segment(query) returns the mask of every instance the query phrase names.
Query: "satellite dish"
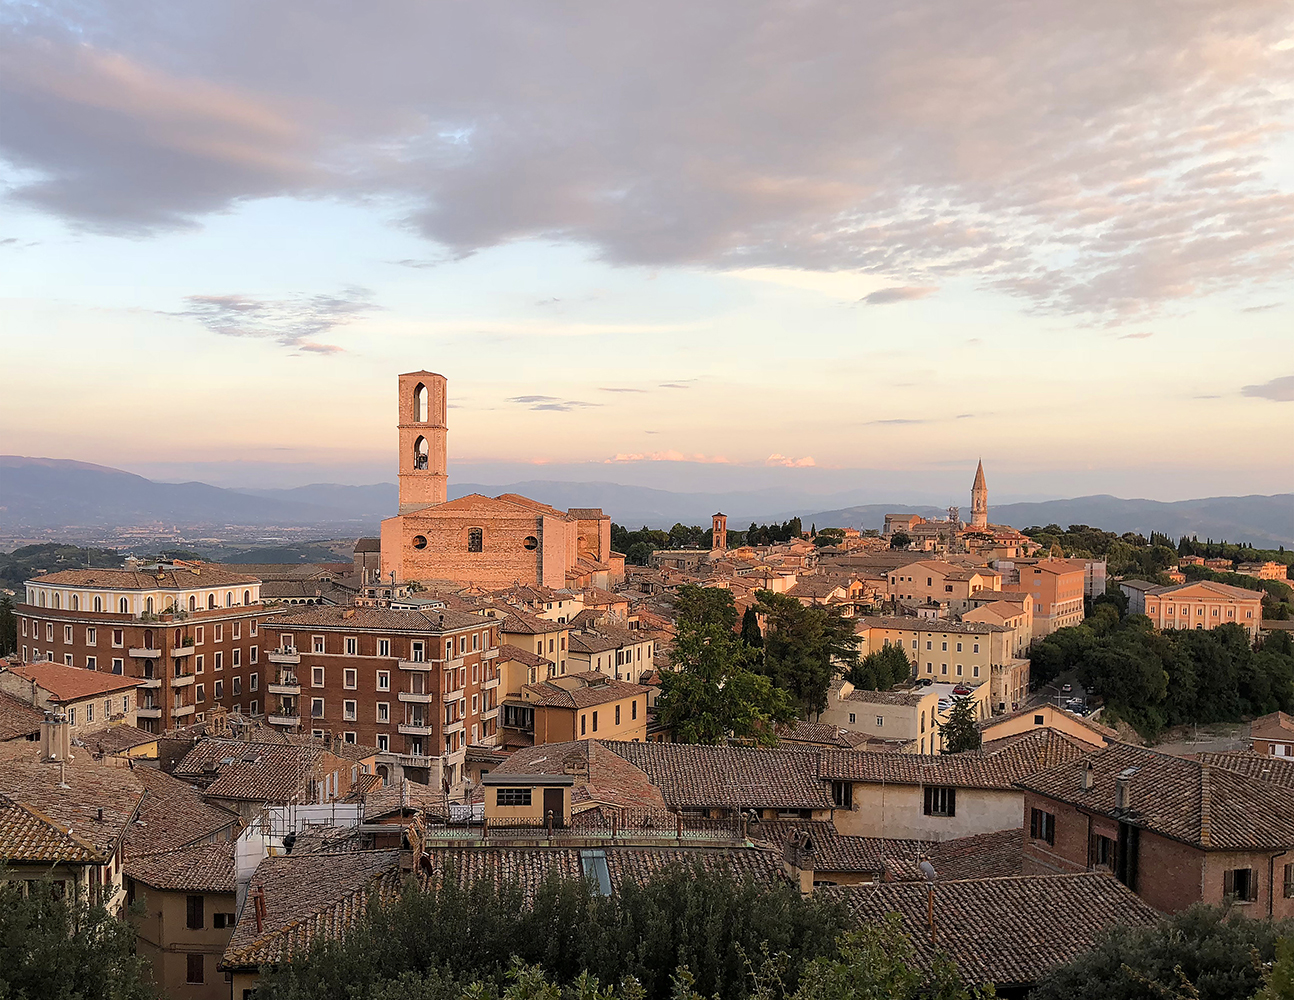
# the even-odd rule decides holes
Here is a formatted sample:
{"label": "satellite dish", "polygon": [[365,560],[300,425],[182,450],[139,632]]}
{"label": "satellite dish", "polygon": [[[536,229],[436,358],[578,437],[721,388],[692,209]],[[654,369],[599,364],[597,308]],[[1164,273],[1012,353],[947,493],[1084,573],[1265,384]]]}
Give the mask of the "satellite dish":
{"label": "satellite dish", "polygon": [[931,882],[935,881],[937,873],[934,867],[929,860],[923,860],[918,864],[918,869],[927,880]]}

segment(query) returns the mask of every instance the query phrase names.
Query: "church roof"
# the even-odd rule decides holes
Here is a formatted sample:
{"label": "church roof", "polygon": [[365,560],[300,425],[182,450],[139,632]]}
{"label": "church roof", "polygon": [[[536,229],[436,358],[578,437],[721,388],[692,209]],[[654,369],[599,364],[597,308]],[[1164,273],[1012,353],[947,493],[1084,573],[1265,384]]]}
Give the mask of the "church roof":
{"label": "church roof", "polygon": [[986,483],[981,459],[978,465],[973,485],[973,489],[978,490],[986,489]]}

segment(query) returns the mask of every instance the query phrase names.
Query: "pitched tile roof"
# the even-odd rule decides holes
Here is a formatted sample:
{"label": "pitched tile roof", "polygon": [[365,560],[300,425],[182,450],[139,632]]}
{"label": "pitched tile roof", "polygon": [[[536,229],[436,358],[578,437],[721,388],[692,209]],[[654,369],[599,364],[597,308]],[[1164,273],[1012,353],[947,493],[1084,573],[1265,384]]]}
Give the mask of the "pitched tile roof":
{"label": "pitched tile roof", "polygon": [[844,700],[873,704],[904,706],[918,706],[925,698],[934,695],[930,688],[922,688],[914,690],[896,690],[882,691],[854,688],[850,693],[844,696]]}
{"label": "pitched tile roof", "polygon": [[870,751],[822,751],[821,774],[824,779],[871,783],[930,785],[992,789],[1009,789],[1019,779],[1065,761],[1077,760],[1093,748],[1049,729],[1033,730],[1002,741],[1000,747],[955,754],[933,755],[881,753]]}
{"label": "pitched tile roof", "polygon": [[930,620],[914,616],[861,616],[855,619],[855,633],[864,627],[900,630],[916,630],[924,633],[941,634],[987,634],[1013,631],[1002,626],[981,622],[957,622],[946,619]]}
{"label": "pitched tile roof", "polygon": [[128,856],[137,856],[179,849],[207,839],[226,839],[237,831],[240,825],[238,815],[230,810],[204,800],[199,789],[154,767],[140,766],[131,771],[144,788],[145,794],[136,820],[125,833],[125,848]]}
{"label": "pitched tile roof", "polygon": [[235,892],[235,844],[228,841],[198,845],[149,855],[128,858],[124,867],[125,874],[146,885],[162,890],[196,892]]}
{"label": "pitched tile roof", "polygon": [[6,693],[0,693],[0,741],[20,739],[39,733],[40,725],[44,718],[44,712]]}
{"label": "pitched tile roof", "polygon": [[[581,848],[514,846],[432,847],[426,854],[436,881],[452,874],[461,886],[483,880],[519,886],[528,898],[551,875],[571,879],[585,877]],[[707,872],[725,871],[737,879],[772,884],[785,879],[778,855],[774,851],[760,847],[696,847],[682,848],[609,845],[595,848],[604,854],[612,893],[618,893],[625,884],[646,884],[672,866],[699,866]]]}
{"label": "pitched tile roof", "polygon": [[917,964],[928,968],[938,951],[950,956],[967,982],[991,982],[1001,986],[1032,984],[1054,968],[1091,949],[1104,930],[1117,925],[1147,926],[1157,922],[1159,914],[1115,878],[1098,872],[1066,875],[1027,876],[939,882],[934,886],[934,943],[927,920],[928,888],[925,883],[899,882],[832,888],[821,890],[844,902],[858,919],[869,922],[881,921],[890,913],[897,913],[914,946]]}
{"label": "pitched tile roof", "polygon": [[[1064,763],[1018,780],[1019,787],[1077,806],[1084,811],[1117,818],[1121,821],[1204,850],[1242,851],[1294,847],[1294,815],[1288,791],[1271,782],[1246,776],[1229,769],[1118,742],[1081,760]],[[1127,777],[1130,809],[1116,808],[1116,789],[1119,776]],[[1084,772],[1089,763],[1092,769],[1092,788],[1083,789]]]}
{"label": "pitched tile roof", "polygon": [[576,787],[573,800],[606,804],[615,807],[645,810],[665,810],[666,801],[646,773],[613,751],[608,744],[591,740],[528,747],[518,750],[491,773],[496,776],[513,774],[520,775],[572,774],[576,776]]}
{"label": "pitched tile roof", "polygon": [[650,688],[637,684],[608,678],[598,673],[602,682],[568,690],[553,682],[545,681],[523,686],[523,690],[531,695],[527,702],[540,706],[576,709],[590,708],[639,695],[650,693]]}
{"label": "pitched tile roof", "polygon": [[98,695],[136,688],[139,682],[138,678],[75,667],[53,662],[37,662],[10,667],[9,672],[37,685],[51,694],[51,700],[60,703],[66,703]]}
{"label": "pitched tile roof", "polygon": [[494,620],[501,622],[500,629],[501,633],[516,634],[545,634],[559,632],[568,627],[557,622],[547,620],[517,609],[510,608],[502,613],[495,616]]}
{"label": "pitched tile roof", "polygon": [[775,749],[729,746],[608,742],[603,745],[646,773],[672,808],[730,807],[743,808],[831,809],[833,805],[828,788],[818,776],[818,752],[810,749]]}
{"label": "pitched tile roof", "polygon": [[126,723],[117,723],[91,732],[78,734],[76,740],[82,744],[96,757],[115,754],[139,746],[157,741],[158,736]]}
{"label": "pitched tile roof", "polygon": [[535,667],[545,667],[552,664],[551,660],[537,654],[511,644],[500,644],[498,662],[516,662]]}
{"label": "pitched tile roof", "polygon": [[909,741],[891,741],[877,740],[865,734],[856,733],[837,726],[797,720],[791,723],[777,726],[775,732],[779,740],[790,743],[812,744],[817,746],[845,748],[879,748],[876,744],[892,743],[897,746],[905,744]]}
{"label": "pitched tile roof", "polygon": [[911,866],[915,869],[915,861],[932,846],[931,842],[842,835],[830,821],[777,820],[748,824],[747,835],[751,840],[770,844],[779,850],[794,837],[808,835],[812,842],[814,871],[824,874],[831,872],[869,873],[878,878],[899,859],[912,859]]}
{"label": "pitched tile roof", "polygon": [[209,739],[199,742],[177,765],[174,772],[179,777],[206,783],[206,796],[224,799],[286,803],[301,795],[314,765],[324,751],[322,745],[299,746],[288,744],[254,743],[237,740]]}
{"label": "pitched tile roof", "polygon": [[937,877],[940,881],[1018,876],[1022,874],[1024,832],[1021,828],[1001,831],[942,841],[929,845],[926,855],[936,869]]}
{"label": "pitched tile roof", "polygon": [[1245,751],[1238,752],[1213,752],[1196,754],[1195,757],[1203,763],[1216,767],[1221,767],[1245,776],[1277,784],[1285,788],[1294,789],[1294,758],[1274,756]]}
{"label": "pitched tile roof", "polygon": [[1171,598],[1185,596],[1187,591],[1202,590],[1214,593],[1219,596],[1237,600],[1259,600],[1264,596],[1264,592],[1245,589],[1206,579],[1197,579],[1186,583],[1157,587],[1147,592],[1151,595]]}
{"label": "pitched tile roof", "polygon": [[[264,859],[252,877],[249,893],[219,967],[226,970],[253,968],[282,961],[307,948],[317,939],[336,939],[345,933],[366,911],[371,892],[390,898],[399,890],[399,850],[306,853],[275,856]],[[264,893],[264,918],[258,930],[254,895],[261,888]]]}
{"label": "pitched tile roof", "polygon": [[101,568],[64,570],[33,578],[27,582],[36,585],[78,587],[97,587],[114,590],[185,590],[260,583],[259,578],[245,573],[232,571],[217,564],[204,563],[195,565],[197,572],[189,568],[166,570],[150,573],[130,570]]}
{"label": "pitched tile roof", "polygon": [[106,862],[109,854],[33,807],[0,794],[0,866],[10,863],[56,864],[60,863],[99,864]]}

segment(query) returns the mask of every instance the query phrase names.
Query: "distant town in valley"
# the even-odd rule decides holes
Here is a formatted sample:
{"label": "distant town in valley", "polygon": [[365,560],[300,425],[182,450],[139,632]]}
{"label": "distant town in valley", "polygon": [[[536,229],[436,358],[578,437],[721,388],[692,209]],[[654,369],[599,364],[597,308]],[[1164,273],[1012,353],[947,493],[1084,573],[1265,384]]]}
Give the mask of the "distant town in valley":
{"label": "distant town in valley", "polygon": [[[735,961],[779,940],[778,975],[828,978],[841,991],[878,955],[898,956],[883,996],[923,983],[967,1000],[990,983],[1004,996],[1072,997],[1106,965],[1198,936],[1200,952],[1264,955],[1244,981],[1256,990],[1275,973],[1277,932],[1294,920],[1294,552],[1251,539],[1079,524],[1006,524],[991,502],[991,467],[967,469],[967,506],[869,511],[873,526],[803,515],[738,524],[716,509],[701,524],[633,527],[599,507],[454,489],[448,474],[448,380],[419,370],[397,377],[398,484],[380,523],[356,537],[350,523],[53,526],[13,539],[0,561],[0,862],[12,904],[44,908],[47,935],[89,919],[106,942],[79,975],[130,980],[122,996],[226,999],[340,995],[362,982],[365,998],[391,995],[390,977],[446,998],[488,981],[508,991],[574,981],[587,948],[626,997],[746,997]],[[668,922],[676,931],[626,950],[613,943],[617,922]],[[112,470],[35,463],[49,474],[119,477],[110,504],[141,485]],[[702,934],[709,948],[689,953],[677,942]],[[465,954],[461,933],[492,949]],[[1046,930],[1020,934],[1021,914]]]}

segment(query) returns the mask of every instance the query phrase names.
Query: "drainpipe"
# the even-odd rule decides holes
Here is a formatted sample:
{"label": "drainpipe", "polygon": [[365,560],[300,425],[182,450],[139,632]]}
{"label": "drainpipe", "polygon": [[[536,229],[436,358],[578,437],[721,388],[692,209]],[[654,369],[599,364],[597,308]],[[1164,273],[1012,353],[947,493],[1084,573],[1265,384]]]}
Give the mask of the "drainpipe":
{"label": "drainpipe", "polygon": [[1274,911],[1275,886],[1274,873],[1276,859],[1284,856],[1288,854],[1290,850],[1286,849],[1278,854],[1272,855],[1269,859],[1269,889],[1268,912],[1269,919],[1273,917]]}

